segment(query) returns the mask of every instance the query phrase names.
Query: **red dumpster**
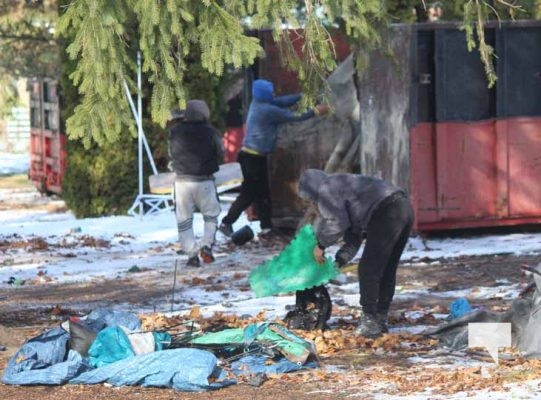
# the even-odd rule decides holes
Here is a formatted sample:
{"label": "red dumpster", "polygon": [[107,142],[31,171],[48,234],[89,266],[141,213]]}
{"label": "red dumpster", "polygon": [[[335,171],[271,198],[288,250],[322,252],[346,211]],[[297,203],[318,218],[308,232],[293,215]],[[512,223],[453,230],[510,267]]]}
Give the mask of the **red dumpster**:
{"label": "red dumpster", "polygon": [[62,194],[62,180],[66,164],[66,137],[60,128],[58,85],[56,81],[49,79],[35,79],[29,83],[31,127],[30,134],[30,155],[29,178],[40,192]]}

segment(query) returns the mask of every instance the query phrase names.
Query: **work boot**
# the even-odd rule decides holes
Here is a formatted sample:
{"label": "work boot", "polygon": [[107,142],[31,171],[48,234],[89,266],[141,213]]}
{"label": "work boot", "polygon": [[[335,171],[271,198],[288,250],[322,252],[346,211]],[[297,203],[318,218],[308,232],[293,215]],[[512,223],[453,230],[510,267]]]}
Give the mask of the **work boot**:
{"label": "work boot", "polygon": [[271,228],[263,228],[258,235],[258,238],[261,239],[265,240],[269,240],[276,236],[276,231]]}
{"label": "work boot", "polygon": [[186,264],[186,266],[191,267],[200,267],[200,261],[198,255],[196,255],[194,256],[189,258]]}
{"label": "work boot", "polygon": [[355,331],[355,336],[363,336],[367,338],[376,338],[382,335],[382,330],[377,318],[376,314],[369,313],[363,312],[360,318],[359,323]]}
{"label": "work boot", "polygon": [[387,323],[388,321],[388,313],[386,312],[378,311],[376,315],[377,320],[380,326],[381,332],[384,333],[388,333],[389,331]]}
{"label": "work boot", "polygon": [[204,263],[211,263],[215,261],[215,259],[212,253],[212,251],[210,247],[208,246],[203,246],[200,250],[200,256]]}
{"label": "work boot", "polygon": [[223,221],[218,228],[218,229],[221,233],[227,237],[231,237],[233,235],[233,231],[232,224],[223,223]]}

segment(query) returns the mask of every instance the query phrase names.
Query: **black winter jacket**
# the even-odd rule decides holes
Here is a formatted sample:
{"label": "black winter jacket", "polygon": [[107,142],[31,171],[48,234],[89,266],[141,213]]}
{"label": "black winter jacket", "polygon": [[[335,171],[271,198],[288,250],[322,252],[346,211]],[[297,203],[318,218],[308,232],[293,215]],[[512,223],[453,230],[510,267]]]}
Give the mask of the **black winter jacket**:
{"label": "black winter jacket", "polygon": [[194,122],[180,121],[169,128],[169,151],[172,162],[172,167],[178,178],[190,178],[198,180],[211,179],[214,172],[218,171],[224,152],[219,133],[212,125],[207,122]]}

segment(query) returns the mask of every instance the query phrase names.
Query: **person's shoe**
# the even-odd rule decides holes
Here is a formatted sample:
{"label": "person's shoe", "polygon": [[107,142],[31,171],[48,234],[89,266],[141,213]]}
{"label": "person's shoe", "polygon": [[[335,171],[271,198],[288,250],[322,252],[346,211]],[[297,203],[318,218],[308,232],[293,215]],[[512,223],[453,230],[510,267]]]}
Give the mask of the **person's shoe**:
{"label": "person's shoe", "polygon": [[215,259],[212,253],[212,251],[210,247],[208,246],[203,246],[200,250],[200,254],[199,254],[204,263],[211,263],[215,261]]}
{"label": "person's shoe", "polygon": [[269,239],[273,237],[275,233],[272,229],[273,228],[263,228],[258,235],[259,238],[262,239]]}
{"label": "person's shoe", "polygon": [[360,318],[359,323],[355,331],[355,336],[363,336],[367,338],[376,338],[382,335],[382,332],[380,324],[377,319],[376,315],[368,313],[363,313]]}
{"label": "person's shoe", "polygon": [[233,229],[231,224],[223,223],[222,222],[218,228],[218,229],[221,233],[228,237],[231,237],[233,234]]}
{"label": "person's shoe", "polygon": [[196,255],[194,256],[189,258],[186,264],[186,266],[191,267],[200,267],[200,261],[198,255]]}
{"label": "person's shoe", "polygon": [[380,327],[382,333],[388,333],[389,331],[387,323],[388,321],[388,313],[384,312],[377,312],[376,317]]}

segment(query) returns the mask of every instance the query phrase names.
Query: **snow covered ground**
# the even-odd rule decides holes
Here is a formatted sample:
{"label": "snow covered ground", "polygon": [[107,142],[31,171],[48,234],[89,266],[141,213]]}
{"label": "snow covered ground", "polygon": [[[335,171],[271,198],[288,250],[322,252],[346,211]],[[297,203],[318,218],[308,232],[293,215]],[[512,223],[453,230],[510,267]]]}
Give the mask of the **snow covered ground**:
{"label": "snow covered ground", "polygon": [[0,175],[19,174],[23,174],[28,171],[30,162],[29,157],[29,153],[12,153],[0,152]]}
{"label": "snow covered ground", "polygon": [[[112,246],[106,250],[109,256],[97,258],[97,250],[82,246],[65,249],[76,256],[48,260],[46,264],[29,256],[27,262],[10,264],[7,260],[8,255],[0,253],[0,291],[13,290],[9,282],[11,276],[23,280],[35,277],[40,269],[46,268],[47,276],[57,283],[89,280],[99,276],[103,278],[113,278],[124,274],[135,264],[140,267],[159,268],[170,268],[170,253],[146,258],[140,255],[151,253],[154,247],[177,243],[174,214],[167,212],[143,217],[119,216],[99,218],[77,219],[69,212],[51,213],[45,210],[22,209],[12,210],[0,210],[0,240],[17,235],[21,238],[46,237],[49,243],[76,241],[78,236],[87,235],[109,241]],[[403,262],[422,263],[423,259],[435,260],[461,256],[501,254],[541,254],[541,233],[522,233],[483,235],[455,238],[434,238],[424,241],[419,237],[411,237],[402,258]],[[293,302],[292,296],[284,296],[256,299],[247,292],[231,293],[226,307],[220,294],[194,290],[189,294],[193,298],[204,296],[203,303],[208,305],[201,311],[211,314],[215,311],[225,311],[238,314],[255,314],[263,309],[271,310],[269,318],[273,317],[272,310],[280,309]],[[532,381],[528,385],[513,387],[509,393],[469,393],[473,399],[503,399],[512,398],[531,399],[538,398],[539,381]],[[28,155],[0,153],[0,174],[26,173],[28,166]],[[345,301],[354,305],[358,300],[358,287],[356,283],[348,283],[341,286]],[[397,297],[423,295],[423,287],[416,290],[397,290]],[[193,221],[197,237],[202,237],[202,219],[198,213]],[[250,225],[256,234],[259,230],[258,224],[242,219],[235,226]],[[504,296],[515,297],[521,288],[509,285]],[[406,399],[440,398],[427,393],[416,396],[400,397]],[[461,292],[447,293],[450,298],[468,296],[468,289]],[[502,290],[501,286],[476,293],[476,296],[490,295],[490,290]],[[444,397],[448,399],[464,399],[465,393]],[[225,245],[226,239],[219,233],[217,239],[218,245]],[[0,201],[10,193],[0,190]],[[218,260],[229,255],[217,252]],[[223,203],[222,218],[229,204]],[[390,399],[384,395],[376,395],[376,399]]]}
{"label": "snow covered ground", "polygon": [[[0,235],[7,236],[17,234],[25,237],[36,236],[48,237],[52,240],[67,240],[71,237],[84,234],[110,241],[113,246],[112,250],[135,254],[143,252],[159,244],[173,243],[177,241],[174,217],[170,212],[165,212],[141,217],[121,216],[98,218],[77,219],[69,212],[51,213],[46,210],[19,209],[0,211]],[[454,238],[435,238],[424,240],[417,236],[411,238],[402,257],[402,261],[413,261],[427,258],[432,260],[452,257],[499,254],[541,254],[541,233],[520,233],[484,235]],[[95,271],[89,271],[87,264],[80,274],[75,271],[69,276],[63,275],[62,264],[47,264],[48,275],[57,277],[59,283],[73,280],[92,279],[90,272],[95,272],[105,276],[116,276],[127,268],[125,261],[111,259],[109,263],[100,263]],[[0,175],[24,173],[28,170],[28,154],[20,154],[0,153]],[[15,271],[3,267],[0,271],[0,283],[13,274],[31,274],[36,265],[29,265],[23,269]],[[248,224],[257,235],[260,224],[249,221],[242,216],[234,226],[240,227]],[[194,220],[194,229],[197,237],[202,237],[203,223],[200,214],[196,214]],[[224,215],[230,203],[223,202],[221,219]],[[224,243],[226,239],[218,233],[217,244]],[[0,191],[0,201],[11,193]],[[69,251],[89,252],[88,247]]]}

